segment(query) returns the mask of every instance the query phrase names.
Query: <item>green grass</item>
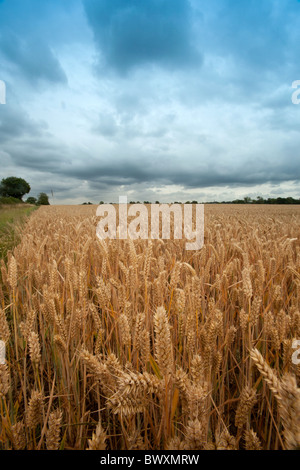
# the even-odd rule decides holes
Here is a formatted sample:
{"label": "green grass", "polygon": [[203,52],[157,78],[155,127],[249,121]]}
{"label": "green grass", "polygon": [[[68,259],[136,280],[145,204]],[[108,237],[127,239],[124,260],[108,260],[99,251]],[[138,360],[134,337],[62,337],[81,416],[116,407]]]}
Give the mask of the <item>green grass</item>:
{"label": "green grass", "polygon": [[32,211],[36,210],[36,207],[23,204],[15,205],[0,205],[0,258],[6,258],[8,251],[12,249],[19,240],[19,229],[25,222],[27,218]]}
{"label": "green grass", "polygon": [[17,205],[24,204],[22,200],[12,197],[0,197],[0,205],[12,205],[19,204]]}

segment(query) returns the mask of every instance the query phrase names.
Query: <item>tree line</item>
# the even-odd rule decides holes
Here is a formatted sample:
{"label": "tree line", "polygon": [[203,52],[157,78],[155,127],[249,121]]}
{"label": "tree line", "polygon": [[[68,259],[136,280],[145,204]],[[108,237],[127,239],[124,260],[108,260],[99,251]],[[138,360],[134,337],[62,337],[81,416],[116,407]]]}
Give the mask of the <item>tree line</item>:
{"label": "tree line", "polygon": [[[30,192],[31,188],[29,183],[21,178],[11,176],[13,177],[3,178],[0,184],[0,201],[9,203],[12,202],[24,202],[23,197]],[[40,205],[49,205],[49,199],[47,193],[41,192],[37,198],[33,197],[29,197],[25,202],[29,204]]]}
{"label": "tree line", "polygon": [[[231,201],[222,201],[221,203],[224,204],[280,204],[278,205],[285,204],[300,204],[300,197],[299,199],[295,199],[292,197],[286,197],[268,198],[264,198],[260,196],[259,196],[255,199],[251,199],[250,197],[246,197],[242,199],[238,199]],[[213,204],[220,204],[220,202],[215,201]]]}
{"label": "tree line", "polygon": [[[283,198],[285,197],[271,198],[264,198],[259,195],[256,199],[252,199],[249,197],[245,197],[242,199],[237,199],[230,201],[222,201],[202,202],[202,204],[300,204],[300,199],[294,199],[293,197],[289,197]],[[171,203],[173,204],[198,204],[199,202],[195,200],[191,201],[186,201],[185,203],[177,201]],[[139,201],[135,202],[136,201],[130,201],[130,204],[140,203]],[[144,204],[152,204],[148,201],[144,201]],[[155,204],[160,204],[160,202],[156,200]],[[103,201],[100,201],[100,204],[103,204]]]}

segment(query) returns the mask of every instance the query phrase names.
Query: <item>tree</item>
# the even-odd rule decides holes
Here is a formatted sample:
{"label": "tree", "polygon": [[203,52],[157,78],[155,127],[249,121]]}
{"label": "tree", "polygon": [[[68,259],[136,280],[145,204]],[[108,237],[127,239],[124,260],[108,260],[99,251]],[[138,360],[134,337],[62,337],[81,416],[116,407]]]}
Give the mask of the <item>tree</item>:
{"label": "tree", "polygon": [[30,197],[25,201],[27,204],[31,204],[36,205],[37,203],[37,199],[34,197]]}
{"label": "tree", "polygon": [[0,196],[5,197],[13,197],[22,200],[22,197],[26,194],[30,192],[31,188],[28,182],[21,178],[15,177],[7,177],[9,178],[2,179],[0,186]]}
{"label": "tree", "polygon": [[48,196],[47,195],[47,194],[42,192],[42,193],[39,194],[37,202],[38,205],[50,205]]}
{"label": "tree", "polygon": [[256,202],[258,204],[264,204],[265,201],[264,200],[261,196],[257,196],[257,200],[253,202]]}
{"label": "tree", "polygon": [[251,198],[247,196],[245,197],[244,198],[244,203],[246,204],[250,204],[252,200],[251,199]]}

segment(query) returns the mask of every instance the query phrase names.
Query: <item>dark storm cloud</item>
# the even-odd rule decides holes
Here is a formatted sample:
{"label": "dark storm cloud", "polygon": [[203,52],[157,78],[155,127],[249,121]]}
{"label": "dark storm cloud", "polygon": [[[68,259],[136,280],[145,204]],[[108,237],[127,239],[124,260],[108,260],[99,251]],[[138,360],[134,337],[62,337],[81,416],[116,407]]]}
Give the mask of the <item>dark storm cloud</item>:
{"label": "dark storm cloud", "polygon": [[[60,167],[63,165],[62,154],[64,150],[63,146],[53,142],[50,140],[47,141],[43,140],[36,140],[34,142],[30,140],[28,141],[23,141],[20,145],[16,144],[10,147],[9,145],[4,148],[16,166],[29,169],[36,171],[46,171],[56,173],[61,173]],[[42,154],[43,158],[40,158]]]}
{"label": "dark storm cloud", "polygon": [[[139,161],[120,160],[116,157],[109,160],[103,157],[98,163],[92,162],[86,167],[80,163],[69,165],[60,166],[52,172],[89,182],[90,189],[99,189],[106,187],[116,188],[122,186],[128,187],[132,185],[144,184],[159,185],[179,185],[187,188],[206,188],[216,186],[224,187],[252,186],[267,183],[279,184],[288,181],[300,180],[300,168],[294,158],[297,148],[291,150],[291,155],[276,161],[269,160],[268,162],[258,158],[254,160],[249,158],[239,163],[238,157],[232,160],[226,164],[226,170],[217,163],[217,159],[199,163],[188,162],[184,165],[179,165],[178,160],[171,158],[167,162],[163,155],[154,157],[149,155],[142,155]],[[174,165],[171,164],[174,159]]]}
{"label": "dark storm cloud", "polygon": [[[43,121],[32,119],[22,108],[18,108],[16,104],[8,106],[6,105],[1,107],[0,122],[0,135],[1,149],[4,154],[0,158],[1,167],[5,168],[7,161],[19,168],[26,168],[34,170],[50,171],[57,170],[63,161],[68,162],[67,154],[67,150],[64,145],[53,139],[53,135],[49,133],[47,124]],[[64,160],[61,159],[64,154]]]}
{"label": "dark storm cloud", "polygon": [[1,106],[0,123],[0,141],[3,147],[7,141],[12,142],[13,139],[25,138],[29,136],[35,138],[41,135],[45,130],[46,124],[42,122],[35,122],[31,119],[27,113],[16,106]]}
{"label": "dark storm cloud", "polygon": [[[294,180],[300,181],[300,108],[291,104],[291,82],[299,78],[300,30],[300,3],[295,0],[211,0],[204,2],[197,0],[77,0],[43,2],[39,0],[0,0],[0,47],[1,79],[7,82],[7,105],[0,107],[0,167],[5,176],[16,174],[27,177],[35,191],[55,189],[59,201],[75,196],[84,200],[97,193],[105,195],[125,190],[147,195],[164,189],[165,198],[174,191],[196,193],[199,188],[222,187],[221,194],[226,187],[237,189],[270,183],[275,186],[284,182],[296,192],[299,186],[292,185]],[[97,70],[95,74],[95,56],[97,60]]]}
{"label": "dark storm cloud", "polygon": [[152,63],[174,67],[181,67],[194,62],[199,63],[200,57],[192,45],[191,30],[191,8],[188,0],[126,0],[85,0],[84,3],[87,16],[93,31],[96,42],[107,64],[120,72],[125,72],[137,66]]}
{"label": "dark storm cloud", "polygon": [[[51,17],[48,11],[47,2],[43,2],[36,0],[24,0],[21,2],[17,0],[11,0],[0,3],[0,58],[2,63],[6,63],[10,71],[14,74],[18,73],[21,78],[34,85],[41,80],[52,83],[67,83],[67,78],[56,56],[51,47],[51,43],[55,43],[55,28],[53,28],[53,24],[47,25],[47,18]],[[52,0],[52,7],[59,8],[59,4],[57,0]]]}
{"label": "dark storm cloud", "polygon": [[289,59],[295,59],[299,53],[300,45],[296,42],[299,38],[300,14],[300,3],[295,0],[272,1],[268,0],[240,0],[236,2],[229,0],[212,0],[202,7],[206,20],[199,23],[198,31],[200,40],[205,41],[207,51],[211,51],[216,55],[234,58],[241,65],[245,65],[249,70],[250,66],[253,72],[269,69],[270,73],[278,72],[285,65],[297,65],[288,63]]}
{"label": "dark storm cloud", "polygon": [[47,44],[45,44],[41,38],[25,38],[19,37],[14,33],[10,31],[7,31],[0,36],[0,48],[1,54],[9,64],[13,65],[21,76],[33,84],[39,80],[46,80],[50,82],[65,83],[67,80],[66,76],[59,62]]}

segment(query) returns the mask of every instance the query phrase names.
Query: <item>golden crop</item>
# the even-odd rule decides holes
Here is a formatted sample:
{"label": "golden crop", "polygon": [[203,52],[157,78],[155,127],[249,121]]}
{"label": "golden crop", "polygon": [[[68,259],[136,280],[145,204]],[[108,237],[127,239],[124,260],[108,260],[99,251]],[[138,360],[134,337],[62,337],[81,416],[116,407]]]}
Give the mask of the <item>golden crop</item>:
{"label": "golden crop", "polygon": [[2,260],[0,298],[0,339],[6,343],[6,364],[0,365],[0,448],[5,449],[180,449],[293,449],[300,446],[300,367],[292,362],[293,340],[300,339],[300,206],[226,205],[205,205],[205,245],[200,251],[185,251],[185,240],[108,240],[100,242],[96,236],[96,206],[44,206],[32,214],[22,234],[21,243],[9,254],[7,266]]}

